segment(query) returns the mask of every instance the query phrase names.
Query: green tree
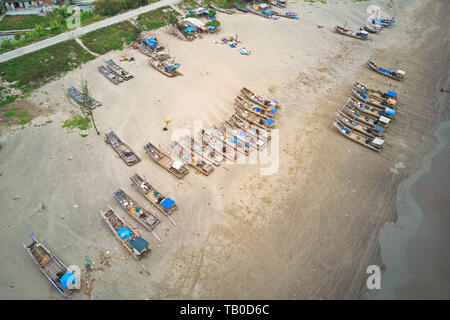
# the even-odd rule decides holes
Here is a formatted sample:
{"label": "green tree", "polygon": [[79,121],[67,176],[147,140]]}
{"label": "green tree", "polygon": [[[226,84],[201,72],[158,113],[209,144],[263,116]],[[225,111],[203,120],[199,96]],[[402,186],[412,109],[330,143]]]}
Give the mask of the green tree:
{"label": "green tree", "polygon": [[212,9],[209,9],[208,12],[209,17],[215,17],[216,15],[216,10]]}
{"label": "green tree", "polygon": [[171,10],[167,10],[167,12],[165,14],[165,19],[168,24],[178,28],[180,25],[180,23],[178,19],[177,15],[174,14]]}
{"label": "green tree", "polygon": [[121,0],[97,0],[95,3],[95,9],[99,14],[107,16],[111,16],[116,14],[120,12],[124,7],[124,2]]}
{"label": "green tree", "polygon": [[206,25],[213,26],[217,28],[220,26],[220,22],[217,20],[211,20],[207,22]]}

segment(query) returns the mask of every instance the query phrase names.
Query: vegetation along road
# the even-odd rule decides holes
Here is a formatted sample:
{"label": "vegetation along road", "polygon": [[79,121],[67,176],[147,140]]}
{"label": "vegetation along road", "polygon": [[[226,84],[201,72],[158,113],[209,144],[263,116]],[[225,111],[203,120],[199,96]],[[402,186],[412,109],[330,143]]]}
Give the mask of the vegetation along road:
{"label": "vegetation along road", "polygon": [[75,29],[41,41],[13,50],[12,50],[0,55],[0,63],[44,48],[85,34],[95,30],[101,28],[126,20],[138,15],[164,6],[168,6],[178,2],[181,0],[161,0],[161,1],[137,8],[116,16],[99,21],[80,28]]}

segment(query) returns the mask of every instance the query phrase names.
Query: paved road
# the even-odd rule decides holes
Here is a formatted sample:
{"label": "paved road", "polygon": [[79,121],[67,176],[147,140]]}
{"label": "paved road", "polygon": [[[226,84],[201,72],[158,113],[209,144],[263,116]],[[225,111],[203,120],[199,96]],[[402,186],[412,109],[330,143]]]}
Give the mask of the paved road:
{"label": "paved road", "polygon": [[149,11],[156,9],[160,7],[167,6],[180,2],[180,0],[161,0],[161,1],[137,8],[133,10],[88,25],[71,31],[66,32],[44,40],[13,50],[7,52],[0,55],[0,63],[44,48],[64,41],[72,39],[93,31],[97,29],[121,22],[130,18]]}

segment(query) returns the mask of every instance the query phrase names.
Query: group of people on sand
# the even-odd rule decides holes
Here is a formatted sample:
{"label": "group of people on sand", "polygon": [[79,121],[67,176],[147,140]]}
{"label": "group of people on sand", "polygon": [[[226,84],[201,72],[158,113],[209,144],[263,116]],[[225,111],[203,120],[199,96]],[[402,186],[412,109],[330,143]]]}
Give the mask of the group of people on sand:
{"label": "group of people on sand", "polygon": [[[229,44],[230,47],[234,48],[238,46],[238,44],[242,43],[238,39],[238,35],[233,36],[230,36],[222,38],[222,44]],[[244,47],[242,47],[240,51],[241,54],[244,55],[249,55],[250,53],[250,51]],[[216,41],[213,42],[216,43]]]}

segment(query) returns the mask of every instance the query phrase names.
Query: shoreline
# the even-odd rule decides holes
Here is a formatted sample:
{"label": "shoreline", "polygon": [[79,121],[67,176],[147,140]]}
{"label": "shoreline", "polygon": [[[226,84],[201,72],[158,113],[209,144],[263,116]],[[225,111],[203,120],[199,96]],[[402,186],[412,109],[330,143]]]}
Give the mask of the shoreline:
{"label": "shoreline", "polygon": [[[382,289],[373,298],[378,299],[449,299],[449,285],[446,277],[441,275],[441,281],[434,281],[434,287],[424,286],[420,292],[407,291],[404,287],[414,287],[418,282],[423,285],[424,279],[434,278],[435,274],[420,274],[424,278],[419,278],[417,274],[410,275],[411,267],[409,262],[415,254],[410,252],[410,247],[415,239],[423,246],[427,241],[433,243],[423,232],[419,233],[420,228],[430,222],[429,213],[424,213],[422,208],[429,200],[420,199],[414,195],[412,189],[417,188],[423,191],[430,192],[430,187],[434,184],[419,187],[420,181],[428,176],[433,169],[445,173],[447,168],[438,168],[435,162],[437,158],[441,157],[444,153],[448,154],[450,131],[450,122],[448,121],[440,124],[435,134],[438,140],[435,150],[423,159],[420,171],[416,172],[400,183],[397,189],[397,213],[398,217],[395,223],[388,222],[380,229],[379,238],[383,263],[385,264],[386,269],[382,276]],[[429,271],[433,269],[429,261],[422,261],[423,266],[415,268]],[[443,261],[434,260],[435,263],[442,263],[441,270],[448,269],[448,259]],[[444,211],[439,213],[442,217],[442,221],[448,224],[448,213]],[[444,236],[439,236],[448,242],[448,236],[445,229]],[[443,254],[449,255],[448,251]]]}

